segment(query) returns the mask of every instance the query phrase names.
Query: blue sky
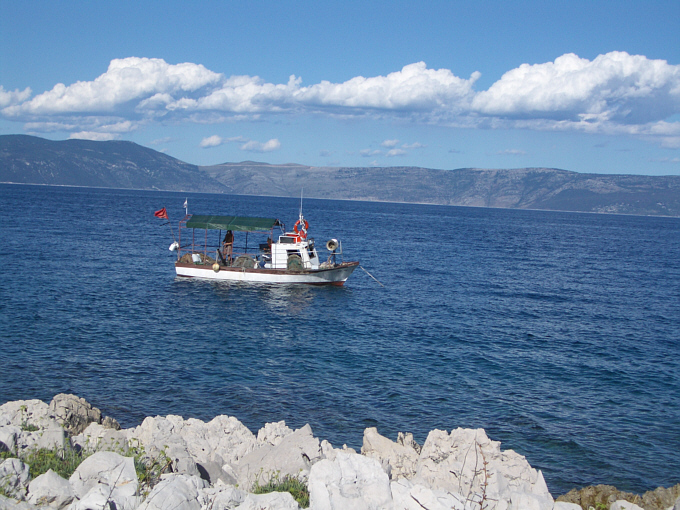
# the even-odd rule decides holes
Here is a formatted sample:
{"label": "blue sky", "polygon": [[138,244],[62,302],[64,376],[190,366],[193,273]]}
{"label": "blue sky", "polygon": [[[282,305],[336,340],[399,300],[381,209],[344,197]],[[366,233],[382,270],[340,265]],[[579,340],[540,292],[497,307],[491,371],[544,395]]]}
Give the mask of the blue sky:
{"label": "blue sky", "polygon": [[245,160],[330,166],[416,166],[446,169],[466,167],[492,168],[551,167],[583,172],[680,175],[680,1],[648,1],[384,2],[348,1],[98,2],[0,1],[0,134],[27,133],[55,140],[73,138],[130,140],[199,165]]}

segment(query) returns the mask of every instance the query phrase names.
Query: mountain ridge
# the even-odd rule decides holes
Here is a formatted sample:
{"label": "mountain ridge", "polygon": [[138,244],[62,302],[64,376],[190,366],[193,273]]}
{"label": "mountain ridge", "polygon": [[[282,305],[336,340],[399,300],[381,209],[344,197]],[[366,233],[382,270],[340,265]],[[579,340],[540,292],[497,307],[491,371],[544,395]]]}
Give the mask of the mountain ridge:
{"label": "mountain ridge", "polygon": [[312,198],[416,203],[445,205],[669,216],[680,216],[680,176],[653,176],[618,174],[584,174],[568,170],[541,167],[508,169],[465,168],[445,170],[403,166],[383,167],[316,167],[296,163],[274,164],[253,161],[229,162],[207,166],[193,165],[130,141],[48,140],[28,135],[0,135],[0,182],[144,189],[293,197],[298,197],[303,188],[305,197]]}

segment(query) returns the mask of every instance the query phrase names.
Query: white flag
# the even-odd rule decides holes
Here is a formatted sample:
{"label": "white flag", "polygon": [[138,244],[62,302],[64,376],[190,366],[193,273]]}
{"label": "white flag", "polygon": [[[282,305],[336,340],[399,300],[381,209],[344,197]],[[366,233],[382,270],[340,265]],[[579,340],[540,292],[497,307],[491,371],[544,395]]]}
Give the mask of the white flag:
{"label": "white flag", "polygon": [[188,207],[187,199],[186,198],[183,206],[185,209]]}

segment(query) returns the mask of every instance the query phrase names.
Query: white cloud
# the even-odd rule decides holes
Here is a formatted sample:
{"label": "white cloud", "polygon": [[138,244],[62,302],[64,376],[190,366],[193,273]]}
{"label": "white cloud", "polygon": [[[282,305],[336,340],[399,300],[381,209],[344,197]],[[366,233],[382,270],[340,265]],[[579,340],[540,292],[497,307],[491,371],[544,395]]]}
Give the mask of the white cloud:
{"label": "white cloud", "polygon": [[390,148],[395,147],[399,142],[399,140],[397,139],[386,139],[388,140],[384,140],[381,144],[383,147]]}
{"label": "white cloud", "polygon": [[408,153],[405,150],[397,148],[389,150],[386,155],[389,157],[400,156],[404,156]]}
{"label": "white cloud", "polygon": [[505,150],[499,151],[495,154],[500,155],[504,155],[517,156],[526,155],[526,152],[522,150],[516,149],[509,149]]}
{"label": "white cloud", "polygon": [[525,64],[506,73],[486,91],[478,92],[472,103],[472,109],[484,115],[517,118],[536,118],[598,124],[609,121],[624,124],[638,124],[661,120],[680,112],[680,66],[673,66],[662,60],[651,60],[639,55],[630,55],[624,52],[611,52],[589,61],[574,54],[566,54],[559,57],[553,62],[531,65]]}
{"label": "white cloud", "polygon": [[116,134],[108,133],[93,132],[81,131],[83,132],[73,133],[69,137],[69,139],[81,139],[97,141],[109,141],[118,138]]}
{"label": "white cloud", "polygon": [[336,84],[325,81],[309,87],[301,88],[296,94],[296,99],[303,104],[310,105],[397,110],[425,110],[444,106],[449,107],[471,95],[473,83],[482,75],[476,72],[468,80],[457,78],[449,69],[429,70],[423,61],[402,67],[401,71],[394,72],[387,75],[367,78],[361,76],[353,78],[343,83]]}
{"label": "white cloud", "polygon": [[203,148],[215,147],[221,145],[225,143],[222,138],[217,135],[212,135],[214,136],[207,137],[202,140],[199,145]]}
{"label": "white cloud", "polygon": [[[329,115],[345,118],[370,116],[382,120],[396,119],[461,128],[510,129],[514,128],[637,136],[670,147],[677,147],[680,134],[680,66],[623,52],[611,52],[589,60],[570,53],[560,56],[553,62],[522,65],[507,72],[487,90],[476,92],[473,87],[480,74],[476,72],[467,79],[457,77],[448,69],[428,69],[424,62],[413,63],[385,76],[355,77],[337,84],[326,81],[302,87],[302,79],[292,74],[286,83],[269,83],[257,76],[225,76],[193,63],[168,64],[163,59],[134,57],[112,60],[106,72],[91,81],[79,81],[70,85],[57,84],[50,90],[31,98],[31,89],[7,91],[0,85],[0,114],[7,119],[26,122],[36,130],[63,130],[75,133],[123,133],[153,122],[236,123],[245,120],[267,120],[268,115],[302,114]],[[274,139],[263,143],[237,137],[233,139],[219,139],[219,143],[239,142],[244,150],[266,151],[279,149],[281,143]],[[396,149],[401,141],[389,139],[380,144],[386,149]],[[401,151],[425,147],[416,142],[401,144]],[[201,142],[202,147],[216,146],[217,138],[209,137]],[[384,154],[367,149],[359,153],[367,157]]]}
{"label": "white cloud", "polygon": [[245,143],[240,147],[242,151],[257,152],[261,153],[265,152],[269,152],[277,150],[281,147],[280,141],[277,139],[271,139],[263,143],[252,140]]}
{"label": "white cloud", "polygon": [[77,82],[69,86],[59,83],[49,90],[21,104],[4,108],[3,113],[8,116],[16,116],[24,114],[39,115],[91,112],[111,112],[128,102],[142,99],[143,107],[148,107],[150,103],[166,102],[171,99],[170,94],[192,92],[219,81],[222,75],[213,72],[198,64],[186,63],[171,65],[161,59],[132,57],[112,60],[106,73],[89,82]]}
{"label": "white cloud", "polygon": [[363,157],[372,157],[378,155],[382,155],[382,151],[377,149],[363,149],[359,151],[359,154]]}
{"label": "white cloud", "polygon": [[13,91],[6,91],[3,86],[0,85],[0,109],[20,103],[26,101],[30,96],[32,92],[30,88],[27,88],[22,91],[16,89]]}

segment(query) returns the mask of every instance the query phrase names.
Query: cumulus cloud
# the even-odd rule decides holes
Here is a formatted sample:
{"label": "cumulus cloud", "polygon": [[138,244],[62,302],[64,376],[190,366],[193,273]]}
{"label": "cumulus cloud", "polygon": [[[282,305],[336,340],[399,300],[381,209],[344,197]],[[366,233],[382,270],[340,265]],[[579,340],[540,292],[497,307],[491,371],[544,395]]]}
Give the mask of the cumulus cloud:
{"label": "cumulus cloud", "polygon": [[214,147],[218,146],[223,144],[224,142],[222,138],[216,135],[212,135],[214,136],[207,137],[202,140],[199,145],[203,148]]}
{"label": "cumulus cloud", "polygon": [[[56,84],[52,89],[32,97],[30,89],[9,91],[0,86],[0,114],[7,119],[21,121],[36,126],[60,126],[71,133],[122,133],[152,122],[236,123],[243,120],[264,119],[271,115],[304,114],[342,116],[370,116],[381,120],[398,119],[464,128],[549,130],[636,136],[651,139],[671,148],[680,145],[680,122],[672,119],[680,113],[680,66],[623,52],[611,52],[589,60],[570,54],[561,55],[552,62],[522,65],[507,72],[487,90],[475,91],[474,86],[480,75],[477,71],[467,79],[456,76],[449,69],[429,69],[424,62],[413,63],[384,76],[354,77],[340,83],[325,81],[303,87],[301,78],[291,75],[286,83],[270,83],[257,76],[225,76],[194,63],[170,64],[161,59],[132,57],[112,60],[105,73],[90,81],[79,81],[70,85]],[[275,151],[280,145],[277,139],[261,142],[244,139],[222,139],[216,136],[201,140],[201,147],[213,147],[222,143],[239,142],[243,151]],[[405,151],[425,147],[418,143],[403,143],[390,139],[380,143],[384,149]],[[361,156],[384,154],[366,149]]]}
{"label": "cumulus cloud", "polygon": [[321,83],[300,89],[296,94],[296,99],[303,104],[311,105],[396,110],[406,109],[425,110],[444,106],[450,107],[471,96],[473,83],[482,75],[476,71],[468,80],[457,77],[449,69],[429,70],[423,61],[402,67],[401,71],[394,72],[387,75],[367,78],[360,76],[338,84],[322,81]]}
{"label": "cumulus cloud", "polygon": [[255,152],[269,152],[274,151],[280,148],[282,143],[277,139],[271,139],[263,143],[240,136],[227,138],[223,138],[217,135],[213,135],[205,138],[198,144],[203,148],[209,148],[219,146],[228,143],[240,143],[240,149],[244,151]]}
{"label": "cumulus cloud", "polygon": [[404,156],[408,153],[404,150],[399,148],[394,148],[396,149],[392,149],[385,154],[389,157],[400,156]]}
{"label": "cumulus cloud", "polygon": [[241,150],[252,152],[269,152],[277,150],[281,147],[281,142],[277,139],[271,139],[266,142],[262,143],[257,141],[252,140],[245,143],[241,146]]}
{"label": "cumulus cloud", "polygon": [[81,139],[97,141],[108,141],[116,139],[118,135],[111,133],[91,132],[85,131],[73,133],[69,136],[69,139]]}
{"label": "cumulus cloud", "polygon": [[42,115],[91,112],[111,112],[130,101],[141,100],[148,108],[149,102],[161,102],[171,100],[171,94],[179,92],[183,93],[195,91],[207,85],[220,81],[221,75],[213,72],[198,64],[186,63],[171,65],[161,59],[132,57],[112,60],[106,72],[93,81],[77,82],[69,86],[58,83],[51,90],[38,95],[29,101],[2,109],[6,116],[18,116],[23,114]]}
{"label": "cumulus cloud", "polygon": [[612,52],[597,57],[592,61],[570,54],[562,55],[553,62],[531,65],[525,64],[506,73],[486,91],[477,93],[472,103],[472,110],[487,116],[525,118],[537,118],[589,123],[612,122],[624,124],[638,124],[661,120],[680,112],[680,66],[669,65],[665,60],[651,60],[639,55],[630,55],[624,52]]}
{"label": "cumulus cloud", "polygon": [[26,101],[30,97],[32,92],[30,88],[27,88],[22,91],[18,89],[11,91],[5,90],[1,84],[0,86],[0,109]]}

